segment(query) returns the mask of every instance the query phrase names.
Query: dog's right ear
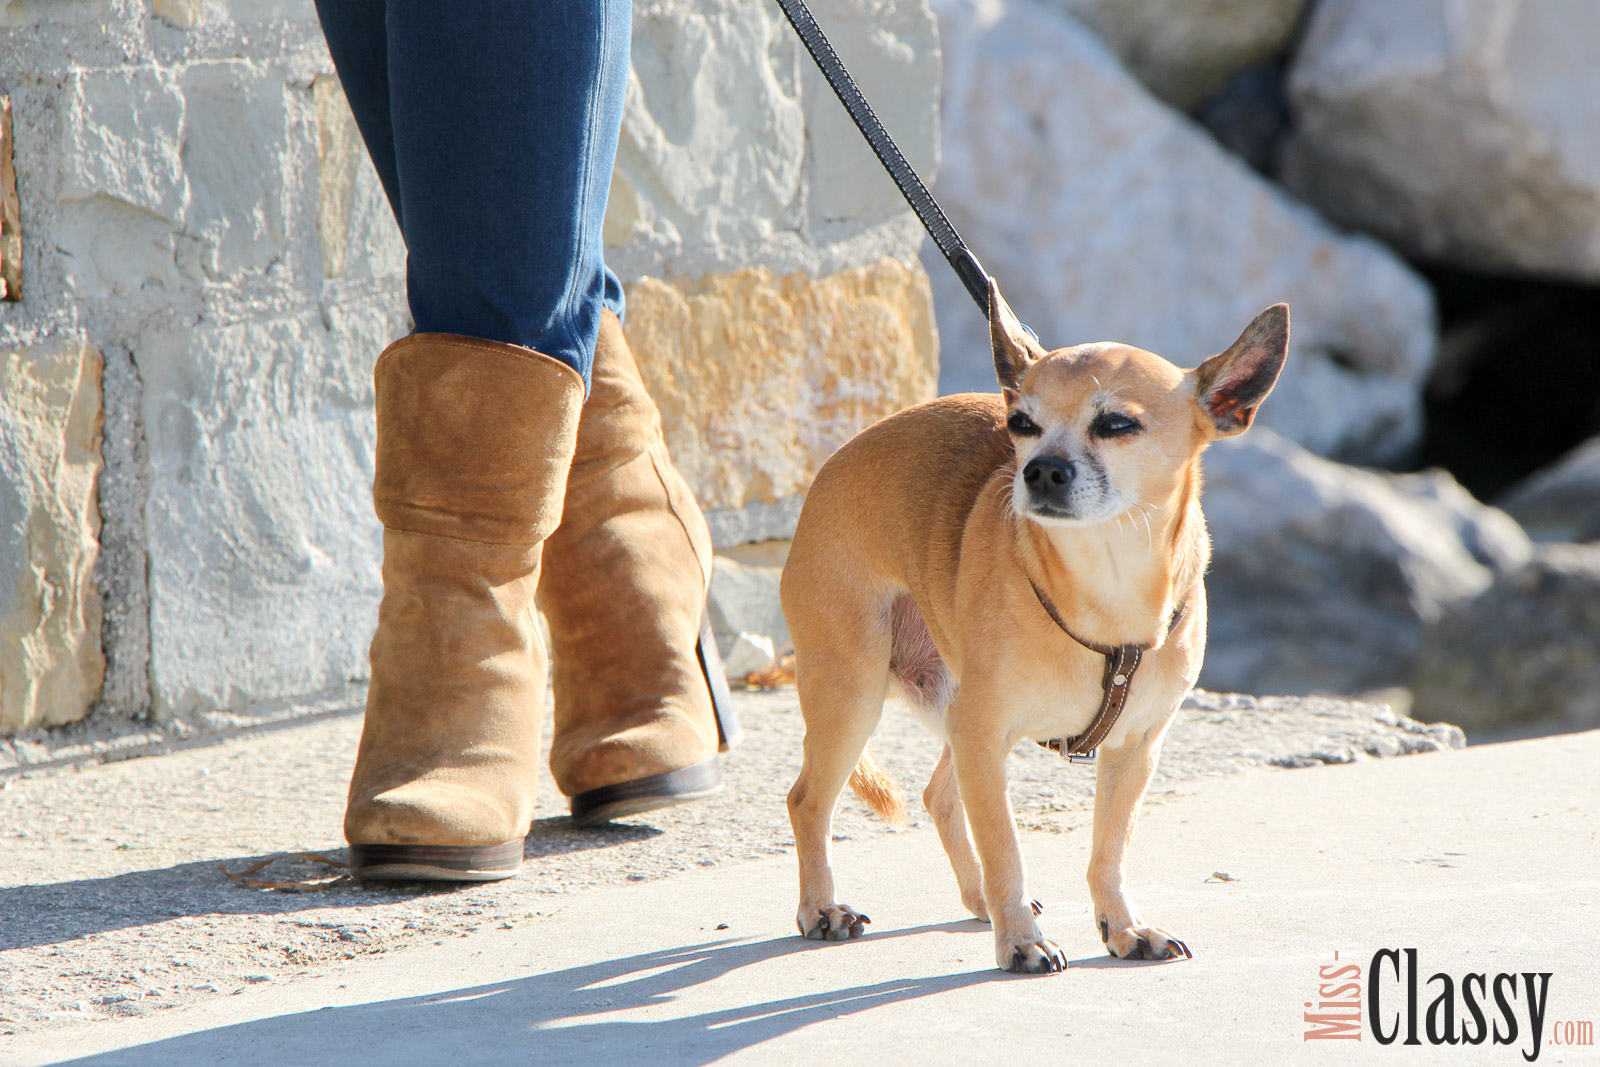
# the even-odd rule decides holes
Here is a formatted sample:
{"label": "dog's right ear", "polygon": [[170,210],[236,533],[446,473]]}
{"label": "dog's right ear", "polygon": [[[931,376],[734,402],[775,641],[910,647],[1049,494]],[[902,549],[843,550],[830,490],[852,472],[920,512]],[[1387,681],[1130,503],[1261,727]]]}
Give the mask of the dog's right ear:
{"label": "dog's right ear", "polygon": [[1014,400],[1028,366],[1045,354],[1040,344],[1022,324],[1001,295],[995,282],[991,276],[988,286],[988,309],[993,357],[997,378],[1008,403]]}
{"label": "dog's right ear", "polygon": [[1261,403],[1274,386],[1287,356],[1289,337],[1289,307],[1279,302],[1258,315],[1229,349],[1205,361],[1194,373],[1196,380],[1196,401],[1219,436],[1231,436],[1242,432],[1249,427]]}

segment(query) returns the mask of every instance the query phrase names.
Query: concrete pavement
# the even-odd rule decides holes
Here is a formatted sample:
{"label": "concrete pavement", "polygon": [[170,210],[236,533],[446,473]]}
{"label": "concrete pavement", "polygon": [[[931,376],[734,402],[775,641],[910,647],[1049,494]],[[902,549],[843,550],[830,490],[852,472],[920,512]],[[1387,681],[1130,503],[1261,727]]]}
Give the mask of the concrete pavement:
{"label": "concrete pavement", "polygon": [[[965,918],[932,828],[842,842],[835,847],[842,896],[876,920],[864,941],[814,945],[793,935],[794,859],[788,855],[577,894],[537,921],[335,965],[316,978],[276,983],[143,1017],[0,1038],[0,1063],[374,1063],[962,1063],[1012,1059],[1136,1063],[1521,1063],[1535,1048],[1521,974],[1548,974],[1537,1060],[1549,1063],[1600,1061],[1600,1047],[1557,1044],[1567,1024],[1600,1021],[1600,732],[1404,758],[1289,771],[1261,770],[1180,784],[1144,812],[1129,878],[1147,919],[1188,940],[1193,961],[1125,964],[1103,956],[1083,883],[1089,835],[1080,812],[1066,832],[1025,834],[1032,892],[1047,906],[1042,923],[1074,962],[1064,974],[1022,978],[994,970],[989,930]],[[1440,987],[1433,974],[1516,975],[1507,1018],[1488,1006],[1489,1029],[1519,1022],[1514,1043],[1429,1046],[1424,1014]],[[1373,953],[1415,948],[1420,988],[1417,1046],[1377,1044],[1369,1024]],[[1318,996],[1349,997],[1318,978],[1352,962],[1360,967],[1361,1039],[1305,1040],[1304,1004]],[[1378,1027],[1405,1026],[1405,982],[1380,967]],[[1453,1033],[1468,1024],[1466,1003],[1453,998]]]}

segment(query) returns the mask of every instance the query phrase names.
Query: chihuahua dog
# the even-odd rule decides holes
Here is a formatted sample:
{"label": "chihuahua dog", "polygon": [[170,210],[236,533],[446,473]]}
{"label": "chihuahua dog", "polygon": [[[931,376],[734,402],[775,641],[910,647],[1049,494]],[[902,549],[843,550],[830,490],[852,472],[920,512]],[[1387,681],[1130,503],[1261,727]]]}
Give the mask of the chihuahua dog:
{"label": "chihuahua dog", "polygon": [[997,963],[1005,970],[1053,973],[1066,959],[1036,924],[1006,782],[1005,757],[1020,739],[1032,739],[1097,768],[1089,885],[1099,932],[1111,955],[1124,959],[1189,957],[1186,944],[1140,917],[1123,884],[1123,860],[1166,728],[1202,666],[1206,629],[1205,573],[1211,548],[1200,504],[1200,454],[1211,440],[1244,432],[1277,378],[1287,354],[1288,308],[1280,303],[1260,314],[1231,347],[1188,372],[1149,352],[1114,342],[1044,351],[990,283],[989,312],[993,358],[1002,393],[948,396],[901,411],[862,432],[827,461],[807,495],[782,578],[781,599],[795,648],[798,691],[806,726],[802,769],[788,799],[800,867],[798,926],[807,939],[844,940],[861,936],[868,917],[838,901],[831,863],[832,815],[845,783],[890,821],[905,821],[904,800],[867,748],[887,695],[901,694],[946,744],[923,797],[953,867],[964,907],[993,926]]}

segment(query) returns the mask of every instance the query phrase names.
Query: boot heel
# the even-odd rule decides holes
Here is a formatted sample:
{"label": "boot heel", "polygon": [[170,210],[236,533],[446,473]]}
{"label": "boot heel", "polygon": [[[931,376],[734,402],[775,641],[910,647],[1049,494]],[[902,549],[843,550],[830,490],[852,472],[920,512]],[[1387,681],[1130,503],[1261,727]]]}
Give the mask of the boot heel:
{"label": "boot heel", "polygon": [[520,870],[523,858],[523,841],[519,840],[489,846],[454,846],[375,844],[352,844],[350,848],[350,870],[359,881],[419,881],[486,882],[514,877]]}
{"label": "boot heel", "polygon": [[731,695],[708,613],[702,615],[697,651],[700,666],[707,683],[718,728],[719,752],[727,752],[743,742],[743,732],[733,707]]}

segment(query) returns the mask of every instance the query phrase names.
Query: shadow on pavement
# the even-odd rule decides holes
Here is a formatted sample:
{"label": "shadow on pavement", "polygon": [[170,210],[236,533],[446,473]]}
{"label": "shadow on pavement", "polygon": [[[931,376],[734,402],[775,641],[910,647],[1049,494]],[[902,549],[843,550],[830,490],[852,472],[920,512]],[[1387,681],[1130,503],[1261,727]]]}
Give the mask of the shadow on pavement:
{"label": "shadow on pavement", "polygon": [[[71,1061],[82,1064],[154,1064],[244,1062],[361,1064],[366,1063],[645,1063],[653,1065],[701,1065],[817,1022],[990,981],[1028,980],[987,967],[967,973],[886,981],[769,1000],[674,1019],[616,1018],[617,1014],[670,1005],[681,991],[739,970],[803,951],[849,952],[853,944],[827,946],[792,937],[755,942],[713,942],[569,968],[535,976],[423,996],[317,1010],[228,1026]],[[943,930],[973,930],[976,924],[959,922],[885,932],[873,941]],[[744,989],[762,989],[760,969],[745,977]],[[840,973],[819,963],[819,984]]]}
{"label": "shadow on pavement", "polygon": [[[324,908],[361,908],[393,903],[398,899],[447,894],[475,887],[420,883],[365,886],[349,882],[318,893],[269,892],[233,884],[218,869],[219,863],[237,872],[268,856],[240,856],[219,860],[207,860],[105,877],[0,889],[0,951],[63,943],[94,934],[148,925],[186,916],[227,915],[277,915]],[[579,828],[566,817],[537,820],[523,848],[527,859],[616,846],[655,837],[663,832],[651,826],[619,824],[596,828]],[[321,878],[330,872],[306,863],[296,877]],[[319,850],[331,858],[348,859],[343,847]],[[253,877],[285,877],[268,872]]]}

